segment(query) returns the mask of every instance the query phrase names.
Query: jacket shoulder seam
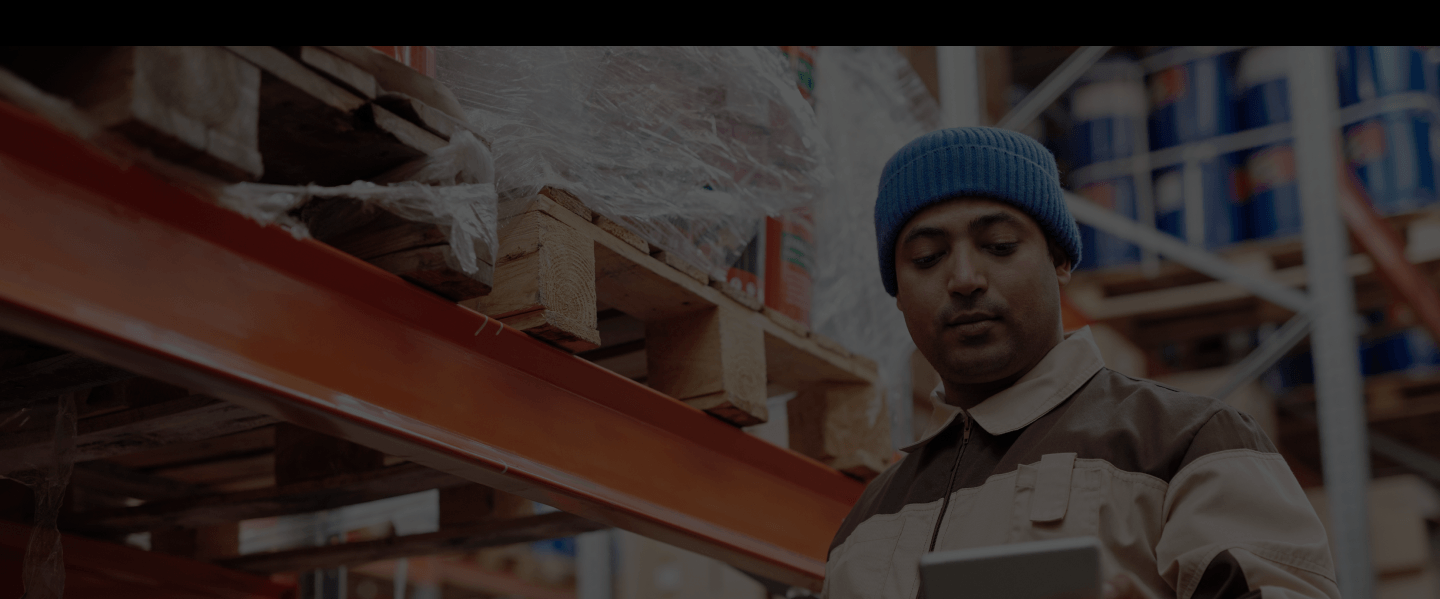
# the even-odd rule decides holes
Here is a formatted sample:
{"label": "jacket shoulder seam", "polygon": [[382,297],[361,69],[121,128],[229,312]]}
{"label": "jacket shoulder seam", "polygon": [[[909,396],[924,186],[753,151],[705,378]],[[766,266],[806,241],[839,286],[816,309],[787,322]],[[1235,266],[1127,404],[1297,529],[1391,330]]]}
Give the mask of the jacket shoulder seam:
{"label": "jacket shoulder seam", "polygon": [[1246,448],[1238,448],[1213,452],[1196,459],[1176,473],[1172,480],[1172,484],[1186,475],[1193,469],[1212,462],[1247,458],[1270,461],[1277,461],[1284,462],[1284,458],[1277,453],[1272,453]]}

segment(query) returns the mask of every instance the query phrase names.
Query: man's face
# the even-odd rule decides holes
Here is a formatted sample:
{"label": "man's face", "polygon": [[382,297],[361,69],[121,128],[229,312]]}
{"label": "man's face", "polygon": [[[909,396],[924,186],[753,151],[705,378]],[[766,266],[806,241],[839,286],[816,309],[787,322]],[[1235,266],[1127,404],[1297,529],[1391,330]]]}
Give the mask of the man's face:
{"label": "man's face", "polygon": [[898,288],[897,303],[918,348],[945,381],[961,384],[995,383],[1028,371],[1061,340],[1060,287],[1070,279],[1070,265],[1062,259],[1060,266],[1052,257],[1044,233],[1028,215],[1004,203],[978,198],[964,198],[932,205],[911,219],[900,233],[896,246],[895,266]]}

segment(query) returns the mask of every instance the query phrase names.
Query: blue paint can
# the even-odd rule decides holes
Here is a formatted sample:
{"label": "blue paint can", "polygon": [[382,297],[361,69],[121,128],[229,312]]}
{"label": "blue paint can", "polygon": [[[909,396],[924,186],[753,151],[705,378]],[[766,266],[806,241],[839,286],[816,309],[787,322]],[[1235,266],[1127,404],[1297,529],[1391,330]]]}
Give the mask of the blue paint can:
{"label": "blue paint can", "polygon": [[1070,132],[1069,151],[1070,163],[1077,168],[1092,164],[1130,157],[1147,149],[1138,145],[1144,141],[1139,138],[1140,127],[1145,117],[1145,96],[1140,67],[1132,61],[1106,61],[1098,64],[1082,78],[1072,93],[1070,101],[1074,123]]}
{"label": "blue paint can", "polygon": [[[1199,163],[1201,205],[1203,209],[1203,245],[1210,249],[1227,246],[1245,238],[1245,230],[1240,154],[1229,154]],[[1155,172],[1154,191],[1156,211],[1156,228],[1185,240],[1190,241],[1187,211],[1189,189],[1185,177],[1184,166],[1173,166]]]}
{"label": "blue paint can", "polygon": [[1285,47],[1268,46],[1247,50],[1240,58],[1237,70],[1237,86],[1240,100],[1239,117],[1241,129],[1251,129],[1290,121],[1290,110],[1287,75],[1288,65],[1287,51]]}
{"label": "blue paint can", "polygon": [[1435,83],[1431,81],[1434,74],[1428,72],[1425,51],[1418,46],[1341,46],[1336,48],[1336,64],[1340,103],[1342,107],[1381,97],[1407,92],[1424,92],[1434,90]]}
{"label": "blue paint can", "polygon": [[[1282,237],[1298,235],[1302,229],[1301,213],[1293,146],[1288,141],[1246,151],[1243,160],[1244,183],[1243,187],[1244,203],[1242,220],[1245,224],[1244,239]],[[1286,48],[1273,46],[1256,48],[1246,51],[1239,61],[1237,80],[1240,91],[1240,116],[1244,128],[1259,128],[1289,121],[1290,113],[1287,75],[1288,61]]]}
{"label": "blue paint can", "polygon": [[1344,127],[1344,145],[1346,158],[1365,189],[1376,211],[1384,215],[1401,214],[1419,209],[1437,202],[1435,167],[1436,151],[1435,145],[1440,139],[1436,131],[1436,118],[1429,110],[1403,110],[1385,113]]}
{"label": "blue paint can", "polygon": [[[1140,258],[1140,248],[1134,244],[1117,237],[1082,225],[1082,243],[1086,244],[1083,249],[1080,269],[1105,268],[1137,263]],[[1084,185],[1077,193],[1098,205],[1132,219],[1136,219],[1138,210],[1134,182],[1130,176]]]}
{"label": "blue paint can", "polygon": [[[1113,59],[1097,63],[1082,79],[1069,97],[1074,121],[1066,146],[1070,164],[1076,168],[1108,161],[1129,158],[1145,150],[1140,132],[1146,110],[1143,71],[1133,60]],[[1076,269],[1103,268],[1138,262],[1140,254],[1138,246],[1082,224],[1083,259]],[[1081,187],[1080,193],[1096,203],[1134,219],[1137,213],[1136,192],[1133,179],[1128,176],[1105,181],[1091,182]]]}
{"label": "blue paint can", "polygon": [[1161,149],[1232,133],[1239,129],[1235,103],[1235,68],[1240,53],[1234,52],[1206,56],[1203,49],[1186,49],[1200,56],[1181,64],[1166,68],[1150,74],[1147,78],[1150,105],[1149,120],[1149,136],[1152,149]]}

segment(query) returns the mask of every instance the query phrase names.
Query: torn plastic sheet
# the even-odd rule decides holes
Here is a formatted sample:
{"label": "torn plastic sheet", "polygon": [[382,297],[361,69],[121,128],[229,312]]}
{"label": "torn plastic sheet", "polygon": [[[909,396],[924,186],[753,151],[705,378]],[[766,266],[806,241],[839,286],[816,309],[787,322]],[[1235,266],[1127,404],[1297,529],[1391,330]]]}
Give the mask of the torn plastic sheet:
{"label": "torn plastic sheet", "polygon": [[23,562],[22,575],[25,592],[24,599],[60,599],[63,595],[65,580],[64,560],[60,534],[56,525],[74,464],[77,415],[76,403],[86,392],[65,393],[57,398],[55,411],[37,409],[39,406],[25,407],[0,418],[0,430],[33,430],[45,425],[40,423],[47,419],[54,438],[53,450],[44,461],[9,466],[12,473],[1,478],[10,478],[31,488],[36,502],[32,532]]}
{"label": "torn plastic sheet", "polygon": [[502,47],[446,46],[437,48],[437,78],[454,92],[468,113],[471,124],[493,145],[497,169],[496,187],[506,196],[529,197],[548,185],[572,193],[595,211],[625,225],[650,242],[712,273],[723,274],[758,230],[763,218],[808,203],[830,175],[813,111],[801,95],[779,49],[759,46],[733,47]]}
{"label": "torn plastic sheet", "polygon": [[[891,156],[906,143],[940,126],[938,105],[903,56],[892,47],[821,47],[817,56],[815,82],[816,111],[832,157],[836,178],[815,207],[816,273],[814,279],[812,325],[816,331],[841,343],[848,349],[877,361],[891,420],[892,445],[898,447],[908,444],[912,429],[910,422],[909,360],[914,348],[902,315],[882,285],[877,258],[873,212],[881,171]],[[871,409],[871,419],[879,417],[881,406],[878,401]]]}
{"label": "torn plastic sheet", "polygon": [[275,224],[300,237],[309,236],[306,226],[292,214],[311,199],[340,197],[353,199],[413,221],[429,223],[448,231],[448,240],[459,264],[452,265],[469,274],[478,272],[476,243],[489,247],[489,256],[495,256],[498,249],[497,220],[497,199],[494,161],[488,148],[470,132],[463,131],[453,135],[448,145],[425,158],[401,167],[384,176],[395,181],[384,184],[362,181],[343,186],[325,187],[315,185],[293,186],[241,183],[224,187],[218,199],[220,204],[264,224]]}

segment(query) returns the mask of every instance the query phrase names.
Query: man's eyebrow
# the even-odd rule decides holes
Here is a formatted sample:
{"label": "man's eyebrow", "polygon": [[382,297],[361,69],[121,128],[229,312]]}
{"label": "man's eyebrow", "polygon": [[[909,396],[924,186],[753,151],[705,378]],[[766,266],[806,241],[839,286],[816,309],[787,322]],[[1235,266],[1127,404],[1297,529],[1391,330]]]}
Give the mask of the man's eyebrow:
{"label": "man's eyebrow", "polygon": [[978,217],[969,224],[968,228],[972,235],[977,234],[991,227],[1001,224],[1020,224],[1019,219],[1007,212],[995,212]]}
{"label": "man's eyebrow", "polygon": [[943,229],[934,227],[918,227],[905,236],[900,245],[904,245],[916,239],[923,237],[948,237],[949,233]]}

